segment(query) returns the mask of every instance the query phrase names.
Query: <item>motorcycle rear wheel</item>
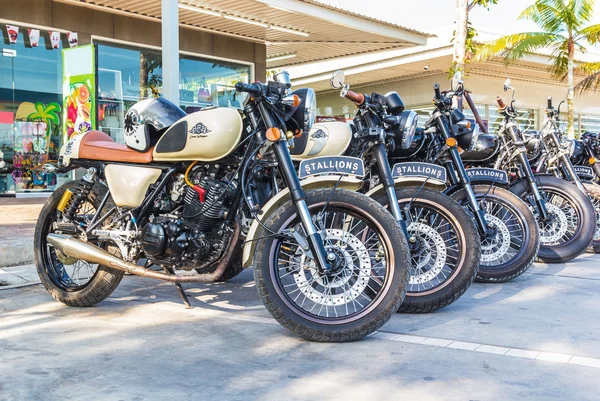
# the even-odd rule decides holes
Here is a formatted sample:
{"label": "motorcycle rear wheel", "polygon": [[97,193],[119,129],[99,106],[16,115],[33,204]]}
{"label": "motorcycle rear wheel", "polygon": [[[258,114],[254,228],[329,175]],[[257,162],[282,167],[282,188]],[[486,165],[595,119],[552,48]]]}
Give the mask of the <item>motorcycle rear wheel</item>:
{"label": "motorcycle rear wheel", "polygon": [[263,228],[257,236],[259,238],[253,262],[256,287],[261,298],[267,309],[280,324],[307,340],[323,342],[344,342],[357,340],[379,329],[397,310],[404,299],[408,277],[409,254],[406,240],[399,225],[384,207],[362,194],[345,190],[318,189],[306,192],[306,200],[311,216],[324,237],[327,252],[336,256],[330,272],[320,272],[313,260],[293,236],[291,229],[296,230],[304,237],[304,232],[294,204],[289,200],[277,208],[263,223],[266,227],[279,235],[275,236]]}

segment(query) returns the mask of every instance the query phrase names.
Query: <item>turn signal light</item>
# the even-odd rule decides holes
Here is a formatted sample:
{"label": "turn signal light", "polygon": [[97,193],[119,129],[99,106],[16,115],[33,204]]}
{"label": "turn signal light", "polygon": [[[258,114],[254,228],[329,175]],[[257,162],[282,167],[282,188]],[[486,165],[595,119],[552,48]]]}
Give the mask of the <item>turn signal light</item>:
{"label": "turn signal light", "polygon": [[456,147],[457,145],[457,140],[454,138],[450,138],[446,139],[446,145],[450,147]]}
{"label": "turn signal light", "polygon": [[596,159],[592,157],[593,158],[589,158],[589,163],[590,165],[594,165],[596,163]]}
{"label": "turn signal light", "polygon": [[281,130],[278,128],[273,128],[275,127],[267,129],[267,130],[265,135],[267,139],[273,142],[277,141],[281,138],[282,134]]}

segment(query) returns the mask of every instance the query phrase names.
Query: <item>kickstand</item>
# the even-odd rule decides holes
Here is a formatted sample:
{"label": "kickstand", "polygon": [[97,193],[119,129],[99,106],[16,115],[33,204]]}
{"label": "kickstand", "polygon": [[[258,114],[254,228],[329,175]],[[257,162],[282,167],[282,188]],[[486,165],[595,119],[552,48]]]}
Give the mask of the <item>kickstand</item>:
{"label": "kickstand", "polygon": [[[180,283],[174,283],[180,296],[181,297],[186,309],[192,309],[194,308],[189,301],[188,297]],[[172,274],[174,275],[175,273],[173,269],[169,267],[164,266],[164,269],[166,273]]]}

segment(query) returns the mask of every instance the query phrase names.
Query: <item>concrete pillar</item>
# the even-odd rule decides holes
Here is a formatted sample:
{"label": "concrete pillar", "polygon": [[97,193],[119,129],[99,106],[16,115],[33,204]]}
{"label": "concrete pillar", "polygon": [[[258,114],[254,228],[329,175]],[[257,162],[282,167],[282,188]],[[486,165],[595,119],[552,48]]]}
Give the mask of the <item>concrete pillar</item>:
{"label": "concrete pillar", "polygon": [[162,96],[176,104],[179,104],[179,35],[178,12],[178,0],[162,0],[162,65],[163,87]]}

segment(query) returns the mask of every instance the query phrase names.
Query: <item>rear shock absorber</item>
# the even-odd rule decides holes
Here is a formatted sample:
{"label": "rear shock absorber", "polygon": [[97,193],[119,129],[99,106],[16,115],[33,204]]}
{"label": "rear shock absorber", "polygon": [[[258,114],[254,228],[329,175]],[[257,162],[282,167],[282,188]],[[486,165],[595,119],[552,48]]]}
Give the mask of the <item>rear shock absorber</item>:
{"label": "rear shock absorber", "polygon": [[[96,169],[92,167],[87,170],[87,174],[82,177],[77,188],[73,194],[72,192],[63,210],[66,218],[72,221],[75,219],[78,211],[87,198],[91,191],[94,184],[97,173]],[[67,195],[68,191],[64,193]]]}

